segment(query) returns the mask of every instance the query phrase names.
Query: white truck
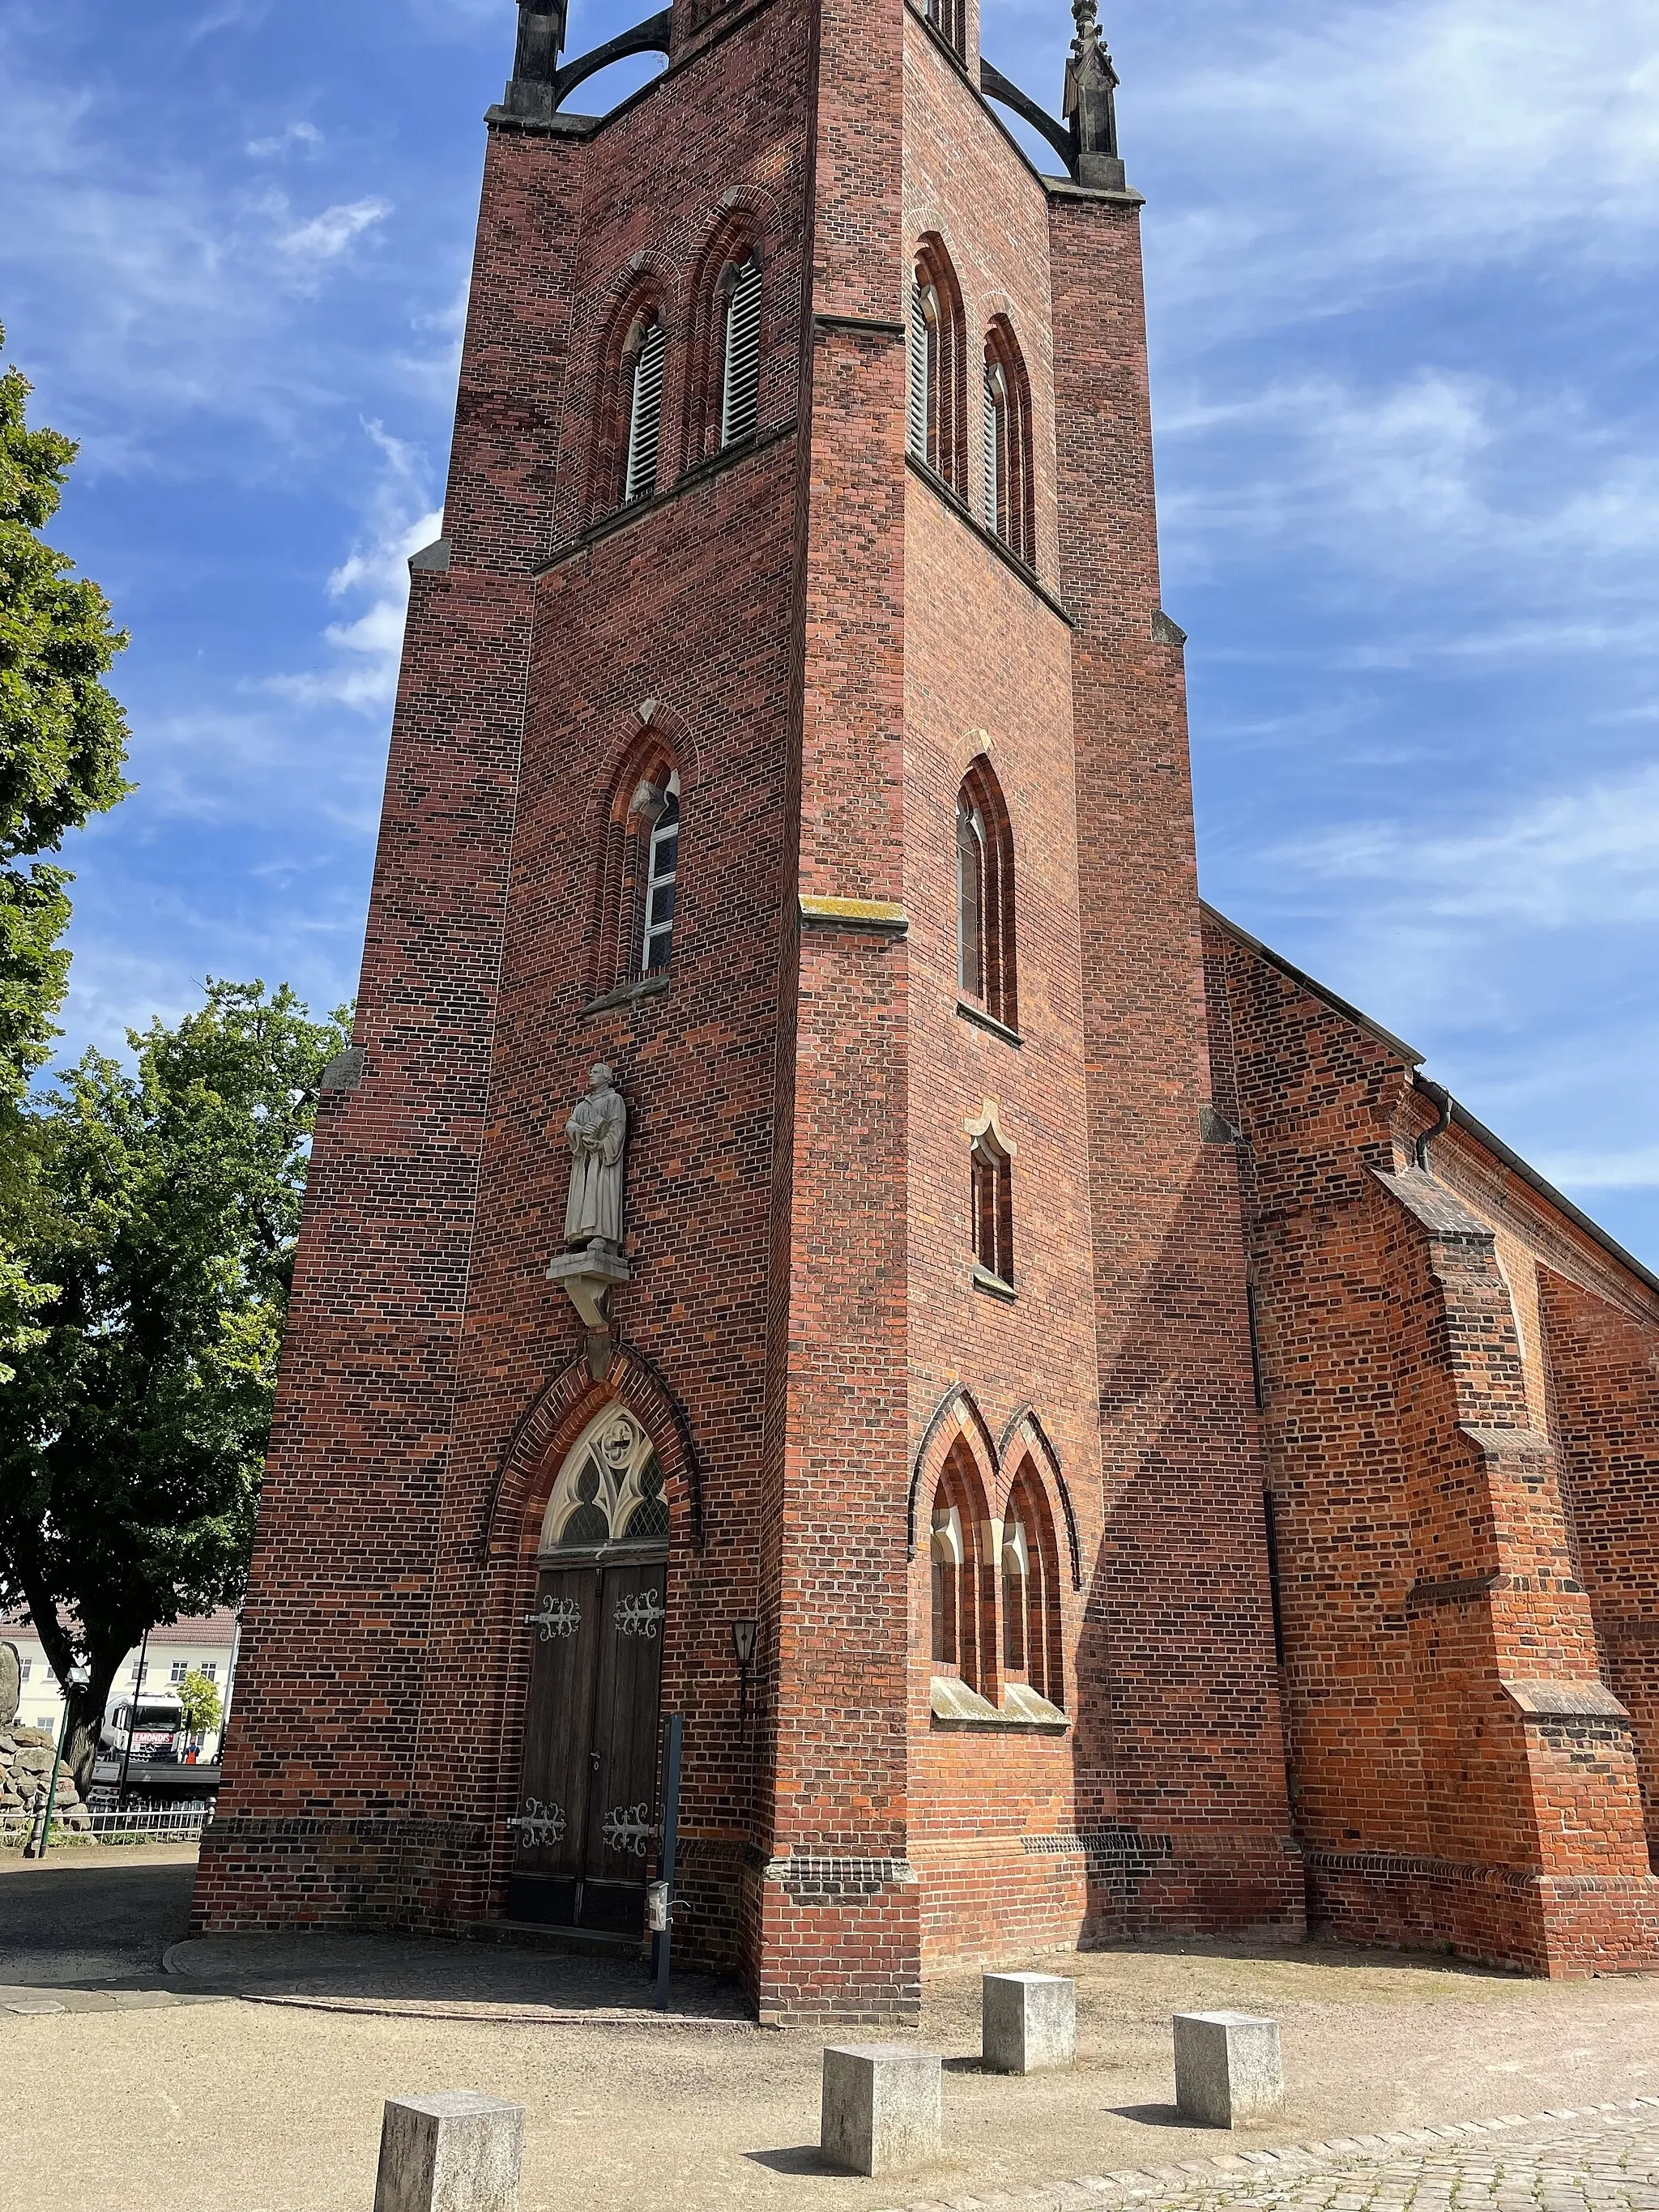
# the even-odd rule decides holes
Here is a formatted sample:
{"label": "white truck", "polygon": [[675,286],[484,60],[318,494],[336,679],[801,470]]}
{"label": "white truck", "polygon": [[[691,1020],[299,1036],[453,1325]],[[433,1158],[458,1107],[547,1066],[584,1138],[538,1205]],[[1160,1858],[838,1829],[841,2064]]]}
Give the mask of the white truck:
{"label": "white truck", "polygon": [[130,1695],[112,1702],[105,1715],[100,1738],[101,1758],[119,1759],[125,1756],[131,1741],[131,1763],[179,1761],[185,1742],[184,1711],[180,1699],[167,1691],[145,1692],[135,1698]]}

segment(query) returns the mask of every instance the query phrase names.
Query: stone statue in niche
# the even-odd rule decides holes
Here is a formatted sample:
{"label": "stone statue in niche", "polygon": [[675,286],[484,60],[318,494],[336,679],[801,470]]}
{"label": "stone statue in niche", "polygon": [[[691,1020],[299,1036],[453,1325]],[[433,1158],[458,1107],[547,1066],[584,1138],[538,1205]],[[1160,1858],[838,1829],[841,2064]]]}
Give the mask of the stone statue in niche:
{"label": "stone statue in niche", "polygon": [[597,1254],[620,1254],[623,1239],[623,1160],[628,1124],[626,1104],[614,1085],[611,1067],[601,1062],[592,1068],[588,1092],[577,1104],[565,1127],[572,1158],[564,1238],[568,1248],[580,1247]]}

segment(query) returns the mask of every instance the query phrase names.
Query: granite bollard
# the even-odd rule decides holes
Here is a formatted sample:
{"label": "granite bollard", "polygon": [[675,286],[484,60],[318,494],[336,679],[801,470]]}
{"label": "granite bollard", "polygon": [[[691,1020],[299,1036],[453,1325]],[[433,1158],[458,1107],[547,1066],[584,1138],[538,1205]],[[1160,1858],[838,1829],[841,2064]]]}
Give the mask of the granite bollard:
{"label": "granite bollard", "polygon": [[905,2172],[938,2158],[941,2137],[942,2060],[904,2045],[866,2045],[825,2047],[823,2055],[820,2148],[825,2161],[855,2173],[871,2176]]}
{"label": "granite bollard", "polygon": [[1018,2075],[1073,2066],[1076,2054],[1075,1982],[1066,1978],[1032,1972],[984,1973],[981,1986],[981,2058],[987,2070]]}
{"label": "granite bollard", "polygon": [[1173,2016],[1176,2102],[1182,2116],[1199,2124],[1231,2129],[1246,2124],[1278,2111],[1285,2101],[1279,2025],[1276,2020],[1229,2011]]}
{"label": "granite bollard", "polygon": [[374,2212],[516,2212],[522,2149],[524,2107],[467,2090],[386,2100]]}

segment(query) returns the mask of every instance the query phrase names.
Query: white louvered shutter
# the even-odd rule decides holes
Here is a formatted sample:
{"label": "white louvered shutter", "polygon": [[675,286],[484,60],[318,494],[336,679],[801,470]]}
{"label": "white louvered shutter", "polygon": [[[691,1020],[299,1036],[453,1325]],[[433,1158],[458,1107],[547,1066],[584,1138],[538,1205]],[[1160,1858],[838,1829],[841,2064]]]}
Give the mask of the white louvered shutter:
{"label": "white louvered shutter", "polygon": [[739,274],[727,305],[721,427],[721,447],[728,446],[752,435],[757,425],[762,327],[762,276],[758,262],[752,258]]}
{"label": "white louvered shutter", "polygon": [[665,338],[661,322],[656,321],[647,332],[635,362],[630,411],[624,498],[627,502],[652,496],[656,488]]}
{"label": "white louvered shutter", "polygon": [[933,337],[921,286],[917,283],[912,287],[909,331],[909,372],[908,437],[908,450],[925,461],[927,458],[928,392]]}
{"label": "white louvered shutter", "polygon": [[984,519],[988,526],[994,532],[1000,529],[999,488],[1001,471],[1000,447],[1002,433],[1002,414],[994,373],[988,369],[984,384]]}

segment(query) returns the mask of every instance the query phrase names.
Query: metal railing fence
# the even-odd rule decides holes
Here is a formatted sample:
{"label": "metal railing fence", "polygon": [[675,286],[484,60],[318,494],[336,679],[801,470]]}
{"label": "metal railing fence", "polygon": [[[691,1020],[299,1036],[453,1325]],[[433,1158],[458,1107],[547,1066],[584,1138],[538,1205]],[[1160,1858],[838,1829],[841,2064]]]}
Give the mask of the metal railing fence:
{"label": "metal railing fence", "polygon": [[[88,1809],[92,1834],[101,1840],[194,1840],[212,1815],[213,1801],[204,1799],[166,1806],[129,1807],[124,1809],[95,1806]],[[36,1812],[29,1808],[0,1808],[0,1845],[26,1842],[36,1825]],[[60,1815],[53,1814],[53,1838],[87,1833],[85,1827],[60,1826]]]}

